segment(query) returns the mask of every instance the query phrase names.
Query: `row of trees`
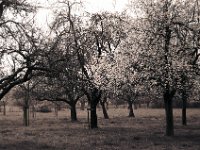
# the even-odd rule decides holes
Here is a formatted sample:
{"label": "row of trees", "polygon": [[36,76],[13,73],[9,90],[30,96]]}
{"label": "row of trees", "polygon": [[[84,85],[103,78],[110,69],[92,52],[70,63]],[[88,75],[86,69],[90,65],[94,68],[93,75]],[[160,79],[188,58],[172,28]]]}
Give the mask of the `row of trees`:
{"label": "row of trees", "polygon": [[[115,98],[122,99],[128,102],[130,111],[129,116],[134,116],[132,105],[137,98],[144,95],[147,95],[156,89],[158,93],[162,92],[166,115],[166,135],[170,136],[174,135],[172,102],[175,95],[181,95],[183,103],[183,124],[186,124],[186,104],[192,87],[199,84],[199,66],[198,62],[199,54],[199,44],[200,34],[198,0],[178,2],[174,0],[154,1],[147,1],[141,0],[132,2],[129,9],[135,12],[134,18],[126,13],[113,13],[105,12],[92,14],[86,13],[80,13],[82,9],[82,3],[66,1],[58,2],[57,5],[62,5],[61,9],[54,12],[54,20],[49,27],[47,35],[35,26],[34,19],[30,19],[34,14],[38,10],[25,1],[19,2],[8,1],[9,5],[2,1],[0,6],[2,6],[0,18],[0,38],[2,42],[0,44],[1,63],[0,82],[0,99],[4,97],[11,89],[17,85],[24,91],[28,91],[25,97],[27,103],[30,96],[37,100],[60,101],[67,103],[70,107],[73,121],[77,120],[76,113],[76,103],[81,97],[86,96],[90,105],[91,117],[91,128],[97,128],[97,120],[96,107],[99,102],[104,106],[106,98],[115,99]],[[26,116],[28,107],[24,107],[24,113]],[[80,12],[74,11],[79,8]],[[199,88],[194,89],[198,92]]]}
{"label": "row of trees", "polygon": [[138,24],[142,23],[146,25],[145,28],[139,28],[139,32],[142,32],[143,37],[140,38],[144,39],[140,41],[141,45],[141,50],[142,60],[140,60],[147,73],[145,77],[149,79],[151,85],[155,85],[160,87],[163,94],[163,98],[165,106],[166,116],[166,135],[174,135],[173,118],[173,113],[172,104],[175,94],[179,92],[181,94],[183,103],[183,124],[186,124],[186,104],[188,96],[189,89],[198,79],[197,73],[198,73],[199,39],[199,12],[198,1],[181,1],[179,2],[171,0],[166,0],[161,2],[141,2],[142,10],[145,10],[144,15],[145,16]]}

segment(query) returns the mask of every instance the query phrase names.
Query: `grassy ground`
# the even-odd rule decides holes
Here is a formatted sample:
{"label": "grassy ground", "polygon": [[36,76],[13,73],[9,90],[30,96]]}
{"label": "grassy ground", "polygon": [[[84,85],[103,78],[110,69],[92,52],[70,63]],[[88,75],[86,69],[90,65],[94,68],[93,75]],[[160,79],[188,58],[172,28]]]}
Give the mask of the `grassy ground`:
{"label": "grassy ground", "polygon": [[181,109],[174,109],[175,131],[175,137],[168,137],[164,136],[165,129],[164,110],[162,109],[139,109],[135,110],[136,118],[127,118],[128,110],[125,108],[112,108],[108,110],[110,117],[109,121],[104,119],[103,118],[101,110],[98,110],[98,114],[99,128],[94,130],[89,130],[87,123],[87,111],[78,111],[78,115],[79,121],[72,123],[69,117],[69,110],[59,112],[58,117],[55,117],[54,113],[37,113],[37,117],[34,119],[31,118],[31,125],[25,128],[22,124],[22,116],[21,112],[9,112],[6,116],[0,115],[0,150],[101,150],[129,150],[133,149],[144,150],[200,150],[200,109],[188,109],[188,126],[183,127],[181,124]]}

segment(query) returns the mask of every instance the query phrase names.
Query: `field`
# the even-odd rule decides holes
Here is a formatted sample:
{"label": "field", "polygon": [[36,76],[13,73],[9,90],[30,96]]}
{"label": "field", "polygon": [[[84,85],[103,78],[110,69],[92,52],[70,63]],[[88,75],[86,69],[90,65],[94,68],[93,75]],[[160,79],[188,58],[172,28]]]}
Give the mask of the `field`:
{"label": "field", "polygon": [[99,128],[94,130],[88,129],[87,118],[87,111],[82,111],[78,110],[78,122],[70,122],[69,110],[59,111],[58,117],[55,117],[54,113],[37,113],[36,118],[30,118],[30,126],[25,128],[22,124],[22,112],[8,112],[7,116],[0,115],[0,150],[132,150],[130,149],[146,150],[200,150],[200,109],[188,109],[188,125],[184,127],[181,124],[181,109],[174,109],[175,133],[175,137],[167,137],[164,135],[165,129],[164,109],[147,109],[143,108],[135,110],[136,118],[127,118],[128,111],[127,108],[110,108],[108,111],[110,118],[109,120],[103,120],[102,111],[98,109],[98,116]]}

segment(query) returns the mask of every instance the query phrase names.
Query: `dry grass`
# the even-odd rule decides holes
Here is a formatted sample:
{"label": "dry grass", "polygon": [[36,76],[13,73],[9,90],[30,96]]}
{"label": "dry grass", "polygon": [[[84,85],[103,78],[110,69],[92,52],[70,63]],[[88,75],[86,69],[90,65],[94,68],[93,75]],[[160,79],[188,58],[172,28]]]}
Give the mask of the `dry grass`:
{"label": "dry grass", "polygon": [[87,124],[87,111],[78,111],[78,115],[79,121],[72,123],[69,117],[69,110],[66,110],[59,113],[58,117],[55,117],[54,113],[37,113],[37,119],[31,119],[31,125],[25,128],[22,124],[22,116],[21,112],[11,112],[6,116],[0,115],[0,150],[91,150],[128,150],[132,149],[145,150],[176,150],[180,149],[191,150],[200,150],[200,109],[188,109],[188,126],[183,127],[181,124],[181,110],[177,108],[174,112],[175,118],[175,137],[168,137],[164,136],[164,125],[165,127],[164,113],[164,109],[137,109],[135,112],[137,118],[127,118],[128,110],[125,108],[121,108],[115,109],[113,108],[108,110],[111,119],[107,120],[103,119],[102,112],[98,109],[99,128],[94,130],[89,130]]}

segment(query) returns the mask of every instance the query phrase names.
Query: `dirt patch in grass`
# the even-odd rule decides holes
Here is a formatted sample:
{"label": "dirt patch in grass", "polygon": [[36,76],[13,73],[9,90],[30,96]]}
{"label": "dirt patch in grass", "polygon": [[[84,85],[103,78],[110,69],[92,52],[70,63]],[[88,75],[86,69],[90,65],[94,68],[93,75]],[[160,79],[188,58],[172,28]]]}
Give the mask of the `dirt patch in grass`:
{"label": "dirt patch in grass", "polygon": [[79,122],[71,122],[69,117],[70,115],[68,110],[60,112],[58,118],[52,113],[37,113],[37,118],[33,119],[31,117],[30,127],[24,127],[22,124],[22,115],[18,115],[14,112],[9,112],[7,116],[0,115],[0,150],[66,150],[112,150],[110,149],[119,150],[127,150],[131,149],[146,150],[196,150],[200,149],[200,109],[188,109],[188,126],[181,126],[181,110],[177,109],[174,111],[175,131],[175,137],[167,137],[164,135],[165,131],[165,126],[164,109],[137,109],[135,112],[136,118],[127,118],[128,110],[125,108],[121,108],[115,109],[113,108],[108,110],[110,117],[109,121],[104,119],[103,118],[101,110],[98,110],[98,116],[99,128],[94,130],[88,129],[87,120],[87,111],[78,111]]}

